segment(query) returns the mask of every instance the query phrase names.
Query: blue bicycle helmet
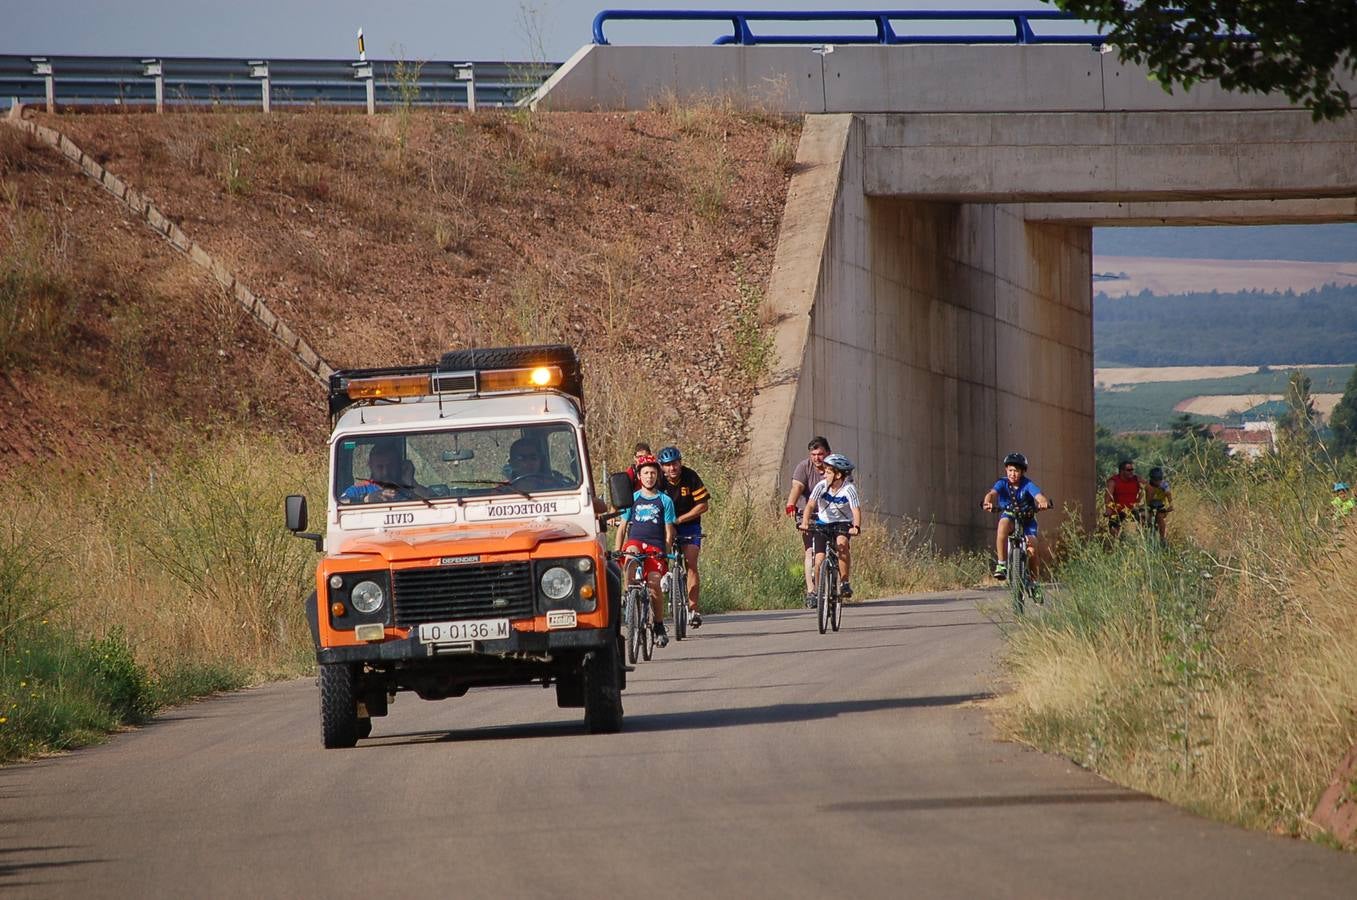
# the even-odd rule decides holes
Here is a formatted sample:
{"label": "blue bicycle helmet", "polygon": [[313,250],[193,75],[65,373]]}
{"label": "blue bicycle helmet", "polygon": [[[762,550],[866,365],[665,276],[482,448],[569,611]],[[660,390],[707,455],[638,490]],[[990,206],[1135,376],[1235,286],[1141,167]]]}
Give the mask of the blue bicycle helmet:
{"label": "blue bicycle helmet", "polygon": [[668,464],[682,461],[681,451],[676,447],[670,446],[662,449],[659,453],[657,458],[659,463],[664,464]]}
{"label": "blue bicycle helmet", "polygon": [[853,471],[855,467],[851,460],[842,454],[835,453],[828,456],[824,459],[824,465],[826,466],[845,473],[849,473]]}
{"label": "blue bicycle helmet", "polygon": [[1349,490],[1349,485],[1345,482],[1335,482],[1332,489],[1335,493],[1337,492]]}

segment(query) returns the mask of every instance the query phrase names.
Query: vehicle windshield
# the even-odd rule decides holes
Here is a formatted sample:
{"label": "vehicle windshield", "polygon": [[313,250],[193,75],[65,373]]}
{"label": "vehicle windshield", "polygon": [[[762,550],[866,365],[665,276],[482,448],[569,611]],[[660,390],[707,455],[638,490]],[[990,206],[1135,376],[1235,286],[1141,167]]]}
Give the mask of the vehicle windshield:
{"label": "vehicle windshield", "polygon": [[505,495],[520,496],[579,488],[582,470],[577,430],[569,422],[541,425],[454,429],[434,432],[398,432],[342,438],[336,443],[334,495],[340,506],[369,503],[426,502],[442,498],[470,498]]}

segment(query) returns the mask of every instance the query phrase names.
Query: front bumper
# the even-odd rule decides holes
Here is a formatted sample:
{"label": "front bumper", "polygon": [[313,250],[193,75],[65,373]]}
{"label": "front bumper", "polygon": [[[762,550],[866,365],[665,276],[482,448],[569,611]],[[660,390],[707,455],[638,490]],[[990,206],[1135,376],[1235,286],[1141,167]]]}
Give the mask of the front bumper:
{"label": "front bumper", "polygon": [[443,660],[460,657],[503,658],[539,657],[559,651],[588,651],[607,647],[610,640],[617,640],[613,629],[582,628],[547,632],[528,632],[512,631],[507,639],[464,642],[460,644],[428,644],[420,642],[413,628],[409,637],[377,643],[318,649],[317,663],[368,663],[432,660]]}

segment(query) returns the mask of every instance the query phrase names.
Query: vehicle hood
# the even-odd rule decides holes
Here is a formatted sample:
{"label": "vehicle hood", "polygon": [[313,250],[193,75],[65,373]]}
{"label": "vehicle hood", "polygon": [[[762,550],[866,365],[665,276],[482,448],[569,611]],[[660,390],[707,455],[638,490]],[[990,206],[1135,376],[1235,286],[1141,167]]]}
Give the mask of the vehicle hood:
{"label": "vehicle hood", "polygon": [[531,553],[540,543],[588,536],[584,529],[571,522],[545,522],[479,523],[456,526],[440,525],[436,527],[416,528],[367,532],[342,539],[332,552],[343,554],[379,555],[389,563],[417,558],[515,553]]}

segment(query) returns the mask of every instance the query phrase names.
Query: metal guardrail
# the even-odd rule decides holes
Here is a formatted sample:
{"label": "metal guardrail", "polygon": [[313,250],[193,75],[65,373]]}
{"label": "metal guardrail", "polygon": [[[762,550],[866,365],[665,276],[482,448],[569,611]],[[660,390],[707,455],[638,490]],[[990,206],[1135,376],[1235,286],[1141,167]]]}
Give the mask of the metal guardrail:
{"label": "metal guardrail", "polygon": [[0,108],[6,109],[16,100],[23,104],[81,106],[174,106],[223,105],[268,108],[274,105],[382,106],[409,103],[420,106],[512,106],[534,91],[560,66],[555,63],[368,60],[364,62],[340,60],[256,60],[168,57],[146,59],[96,56],[34,56],[0,55]]}
{"label": "metal guardrail", "polygon": [[[1077,23],[1081,21],[1072,14],[1056,10],[949,10],[741,11],[637,10],[607,9],[598,13],[593,20],[593,40],[595,44],[608,44],[603,25],[610,21],[707,21],[730,22],[733,33],[716,37],[714,44],[953,44],[1017,44],[1070,43],[1100,46],[1107,38],[1099,33],[1063,34],[1058,32],[1040,33],[1031,26],[1033,22]],[[861,22],[873,25],[876,33],[826,35],[754,34],[751,22]],[[982,22],[1011,23],[1014,33],[944,34],[916,28],[914,33],[899,33],[893,22],[928,23]]]}

